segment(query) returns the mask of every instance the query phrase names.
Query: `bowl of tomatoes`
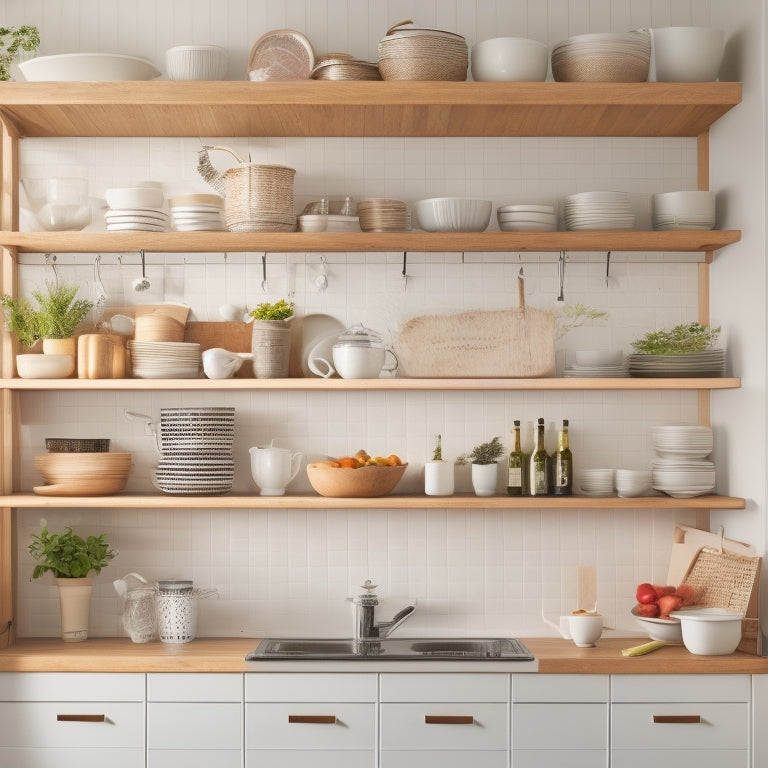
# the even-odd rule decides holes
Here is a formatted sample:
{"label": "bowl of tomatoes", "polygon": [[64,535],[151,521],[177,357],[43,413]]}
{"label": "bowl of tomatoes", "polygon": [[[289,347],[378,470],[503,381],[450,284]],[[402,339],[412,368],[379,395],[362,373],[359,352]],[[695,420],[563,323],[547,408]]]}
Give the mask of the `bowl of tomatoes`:
{"label": "bowl of tomatoes", "polygon": [[367,498],[387,495],[394,490],[406,471],[408,464],[402,462],[398,456],[392,453],[387,456],[371,456],[362,449],[353,456],[348,456],[307,464],[308,479],[314,490],[322,496],[342,498]]}
{"label": "bowl of tomatoes", "polygon": [[681,621],[678,616],[679,612],[697,604],[700,598],[699,590],[687,584],[677,586],[642,583],[636,589],[636,606],[630,611],[652,640],[673,644],[683,644]]}

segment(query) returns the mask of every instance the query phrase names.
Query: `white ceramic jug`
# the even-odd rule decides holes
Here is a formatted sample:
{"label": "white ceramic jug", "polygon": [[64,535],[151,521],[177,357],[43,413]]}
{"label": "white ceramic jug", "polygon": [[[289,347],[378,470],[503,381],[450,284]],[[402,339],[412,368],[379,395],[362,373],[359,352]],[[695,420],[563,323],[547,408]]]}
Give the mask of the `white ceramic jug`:
{"label": "white ceramic jug", "polygon": [[262,448],[258,447],[253,447],[249,449],[251,457],[251,469],[253,480],[260,489],[260,495],[271,496],[279,496],[284,495],[286,486],[296,478],[305,454],[271,446]]}
{"label": "white ceramic jug", "polygon": [[222,348],[212,348],[205,350],[202,354],[203,371],[209,379],[222,379],[231,378],[239,370],[243,363],[243,360],[252,358],[251,353],[241,353],[231,352]]}

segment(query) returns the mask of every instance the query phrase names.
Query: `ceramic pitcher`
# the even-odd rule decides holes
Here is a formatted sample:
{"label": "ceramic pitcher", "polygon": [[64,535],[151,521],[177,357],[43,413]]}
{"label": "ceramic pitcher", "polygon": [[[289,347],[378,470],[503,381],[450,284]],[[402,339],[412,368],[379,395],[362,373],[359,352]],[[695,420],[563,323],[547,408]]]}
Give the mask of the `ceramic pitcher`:
{"label": "ceramic pitcher", "polygon": [[305,454],[271,446],[262,448],[258,447],[250,447],[252,478],[260,490],[260,495],[271,496],[279,496],[284,495],[286,486],[296,478]]}

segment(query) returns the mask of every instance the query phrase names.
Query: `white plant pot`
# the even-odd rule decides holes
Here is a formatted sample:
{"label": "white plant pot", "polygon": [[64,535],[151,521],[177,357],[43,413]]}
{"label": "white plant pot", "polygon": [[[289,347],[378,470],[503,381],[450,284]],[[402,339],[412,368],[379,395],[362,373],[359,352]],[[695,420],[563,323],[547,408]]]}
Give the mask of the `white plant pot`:
{"label": "white plant pot", "polygon": [[498,464],[495,462],[491,464],[479,464],[473,463],[471,466],[471,475],[472,485],[476,495],[481,496],[491,496],[495,495],[498,478]]}
{"label": "white plant pot", "polygon": [[90,605],[92,590],[92,580],[88,577],[83,578],[57,578],[56,581],[59,588],[61,619],[61,637],[64,642],[78,642],[86,640],[88,636]]}
{"label": "white plant pot", "polygon": [[425,494],[432,496],[449,496],[454,494],[454,463],[440,460],[426,462],[425,467]]}

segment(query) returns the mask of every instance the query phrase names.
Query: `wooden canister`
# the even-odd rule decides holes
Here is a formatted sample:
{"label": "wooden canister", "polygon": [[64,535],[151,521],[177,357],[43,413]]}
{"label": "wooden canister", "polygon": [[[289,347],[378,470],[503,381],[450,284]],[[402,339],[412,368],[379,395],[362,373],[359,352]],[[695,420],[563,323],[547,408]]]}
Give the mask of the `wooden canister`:
{"label": "wooden canister", "polygon": [[126,377],[126,353],[122,337],[115,334],[83,334],[78,339],[77,369],[78,378],[89,379],[122,378]]}

